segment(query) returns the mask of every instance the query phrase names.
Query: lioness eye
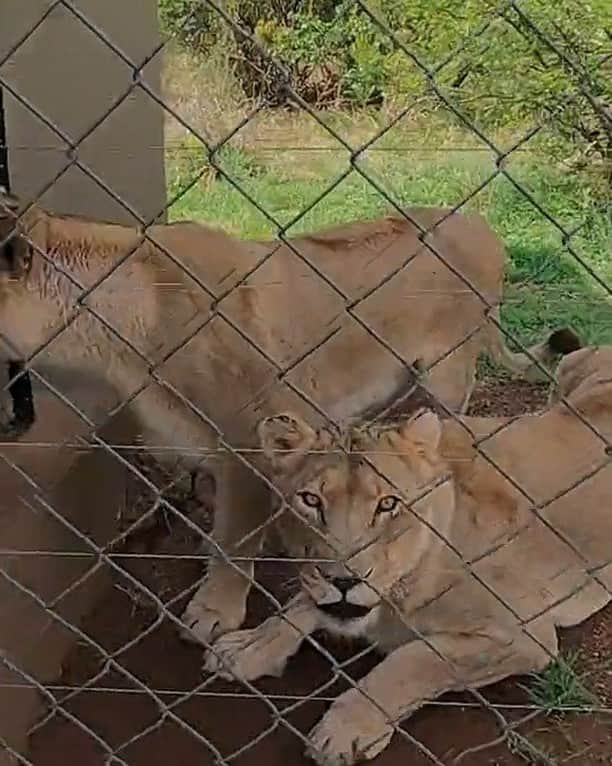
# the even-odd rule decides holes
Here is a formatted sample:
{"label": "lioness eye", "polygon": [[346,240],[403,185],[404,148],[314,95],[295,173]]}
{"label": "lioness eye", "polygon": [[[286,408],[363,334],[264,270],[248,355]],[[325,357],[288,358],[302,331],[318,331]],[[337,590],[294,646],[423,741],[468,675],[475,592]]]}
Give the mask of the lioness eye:
{"label": "lioness eye", "polygon": [[377,505],[376,513],[382,513],[391,512],[395,510],[400,502],[401,502],[399,498],[395,496],[390,495],[384,497],[380,499]]}
{"label": "lioness eye", "polygon": [[317,494],[306,491],[296,493],[300,500],[308,507],[317,510],[321,510],[323,506],[323,501]]}

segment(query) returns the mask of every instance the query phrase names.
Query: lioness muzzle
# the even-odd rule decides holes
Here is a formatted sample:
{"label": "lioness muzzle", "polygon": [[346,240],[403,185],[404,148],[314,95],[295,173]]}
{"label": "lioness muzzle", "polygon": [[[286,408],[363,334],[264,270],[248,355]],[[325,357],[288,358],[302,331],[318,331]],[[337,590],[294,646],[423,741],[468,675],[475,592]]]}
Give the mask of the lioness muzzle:
{"label": "lioness muzzle", "polygon": [[7,363],[8,377],[8,389],[12,403],[12,417],[6,425],[0,428],[0,434],[4,436],[19,437],[26,433],[36,420],[36,415],[31,380],[29,372],[25,368],[23,361],[12,360]]}

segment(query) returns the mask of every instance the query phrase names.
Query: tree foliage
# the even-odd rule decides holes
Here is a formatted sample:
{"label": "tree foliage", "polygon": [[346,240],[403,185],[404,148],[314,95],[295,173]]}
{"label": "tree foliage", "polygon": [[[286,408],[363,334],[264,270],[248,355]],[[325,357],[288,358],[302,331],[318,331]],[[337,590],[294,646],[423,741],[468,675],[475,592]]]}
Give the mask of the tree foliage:
{"label": "tree foliage", "polygon": [[[456,119],[463,117],[487,128],[549,121],[561,136],[581,143],[609,161],[612,155],[611,107],[612,53],[609,0],[526,0],[501,7],[498,0],[368,0],[369,14],[351,0],[226,0],[224,8],[247,32],[254,36],[264,51],[289,70],[291,87],[300,97],[319,106],[361,106],[390,102],[407,104],[416,99],[434,109],[452,105]],[[269,97],[279,83],[278,71],[251,41],[234,31],[227,38],[227,24],[202,0],[160,0],[162,20],[167,29],[204,53],[219,42],[225,28],[225,45],[230,39],[239,77],[247,95]]]}

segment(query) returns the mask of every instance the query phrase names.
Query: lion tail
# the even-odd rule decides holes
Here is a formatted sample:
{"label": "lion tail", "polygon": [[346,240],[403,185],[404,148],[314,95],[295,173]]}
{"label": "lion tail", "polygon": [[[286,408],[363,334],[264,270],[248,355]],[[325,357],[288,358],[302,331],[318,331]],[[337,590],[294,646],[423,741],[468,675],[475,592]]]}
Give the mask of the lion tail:
{"label": "lion tail", "polygon": [[490,321],[487,326],[487,345],[489,353],[494,360],[511,372],[534,381],[539,380],[547,380],[545,373],[537,366],[536,361],[546,369],[550,369],[559,358],[580,349],[584,346],[577,334],[569,328],[564,328],[554,331],[547,339],[528,348],[526,352],[512,352],[507,346],[499,326],[499,310],[495,310],[495,321]]}

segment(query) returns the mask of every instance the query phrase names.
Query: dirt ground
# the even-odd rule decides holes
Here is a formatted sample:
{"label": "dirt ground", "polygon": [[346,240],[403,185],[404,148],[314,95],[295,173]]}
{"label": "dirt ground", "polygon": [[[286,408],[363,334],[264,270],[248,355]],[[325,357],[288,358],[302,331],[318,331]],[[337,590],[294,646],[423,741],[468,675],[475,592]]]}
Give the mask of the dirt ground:
{"label": "dirt ground", "polygon": [[[342,685],[318,689],[332,678],[329,662],[310,646],[302,649],[281,679],[264,679],[251,689],[225,682],[210,683],[201,672],[202,651],[181,641],[170,618],[159,618],[159,610],[149,597],[142,597],[126,577],[115,577],[115,586],[84,623],[83,630],[99,647],[80,643],[66,662],[54,693],[62,709],[49,710],[33,733],[31,759],[36,766],[127,764],[131,766],[184,766],[230,763],[240,766],[307,766],[301,738],[324,712],[328,700]],[[515,732],[504,739],[498,718],[469,695],[448,695],[436,704],[428,705],[405,724],[406,737],[396,736],[388,749],[374,762],[377,766],[424,766],[432,763],[468,766],[515,766],[526,763],[583,766],[612,763],[612,718],[604,713],[548,717],[532,711],[518,680],[498,684],[484,693],[506,720],[513,723],[530,716]],[[173,523],[171,536],[163,528],[132,538],[116,560],[156,594],[177,615],[201,574],[196,536],[186,527]],[[604,670],[612,637],[612,609],[607,609],[581,626],[562,635],[564,647],[582,647],[584,671],[592,671],[587,685],[597,694],[601,707],[612,706],[612,675]],[[471,409],[480,414],[513,414],[543,405],[546,392],[539,386],[494,381],[478,386]],[[282,599],[291,573],[283,563],[262,563],[257,574],[259,581]],[[359,677],[376,661],[369,654],[351,662],[359,647],[324,643],[352,676]],[[250,601],[249,622],[255,624],[271,611],[266,599],[256,592]],[[98,742],[79,726],[78,720],[95,732]],[[432,760],[420,747],[428,748],[439,760]],[[157,691],[154,698],[144,690],[144,685]],[[86,684],[87,688],[75,694],[69,690]],[[298,699],[314,693],[314,699]],[[108,757],[113,749],[117,759]]]}

